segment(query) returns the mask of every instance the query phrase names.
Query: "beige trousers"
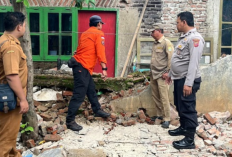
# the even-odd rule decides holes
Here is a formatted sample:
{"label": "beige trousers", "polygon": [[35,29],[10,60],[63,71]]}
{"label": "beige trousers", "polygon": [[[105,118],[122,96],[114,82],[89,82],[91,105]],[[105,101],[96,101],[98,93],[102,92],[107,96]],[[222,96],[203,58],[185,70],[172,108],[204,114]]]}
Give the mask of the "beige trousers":
{"label": "beige trousers", "polygon": [[169,89],[169,85],[168,85],[164,82],[166,81],[161,78],[160,78],[153,80],[153,78],[151,74],[151,79],[150,83],[152,92],[152,97],[154,101],[155,105],[156,112],[156,116],[162,116],[164,121],[170,121],[170,105],[168,93]]}
{"label": "beige trousers", "polygon": [[0,112],[0,157],[22,157],[20,153],[16,150],[16,140],[20,127],[20,123],[22,118],[22,114],[19,114],[20,108],[21,107],[16,107],[16,109],[8,112],[9,113]]}

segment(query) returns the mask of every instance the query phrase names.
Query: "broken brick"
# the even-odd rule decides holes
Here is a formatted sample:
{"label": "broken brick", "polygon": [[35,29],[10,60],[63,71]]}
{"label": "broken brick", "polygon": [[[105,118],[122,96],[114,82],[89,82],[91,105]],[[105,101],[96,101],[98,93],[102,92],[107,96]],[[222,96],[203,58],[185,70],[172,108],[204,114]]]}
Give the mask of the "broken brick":
{"label": "broken brick", "polygon": [[43,119],[45,121],[51,121],[52,119],[52,118],[49,114],[45,113],[41,113],[40,115]]}
{"label": "broken brick", "polygon": [[63,102],[64,100],[62,94],[58,93],[56,93],[57,101]]}
{"label": "broken brick", "polygon": [[145,122],[146,118],[145,114],[144,114],[143,110],[139,110],[141,111],[138,111],[139,117],[141,120],[141,121]]}
{"label": "broken brick", "polygon": [[68,107],[63,108],[65,109],[59,109],[59,114],[67,113],[68,111]]}
{"label": "broken brick", "polygon": [[111,113],[110,117],[114,120],[118,119],[117,118],[117,114],[113,113]]}
{"label": "broken brick", "polygon": [[73,96],[73,92],[71,91],[62,91],[62,95],[65,96]]}
{"label": "broken brick", "polygon": [[61,109],[66,107],[66,104],[64,103],[57,103],[51,108],[54,109]]}
{"label": "broken brick", "polygon": [[122,89],[119,94],[122,98],[125,94],[125,93]]}
{"label": "broken brick", "polygon": [[212,118],[209,113],[205,113],[207,114],[204,114],[204,118],[212,125],[214,125],[216,123],[215,119]]}
{"label": "broken brick", "polygon": [[45,112],[49,109],[48,108],[42,105],[39,105],[38,107],[37,105],[37,109],[40,111]]}
{"label": "broken brick", "polygon": [[201,128],[196,131],[197,135],[205,140],[209,139],[208,138],[206,132]]}
{"label": "broken brick", "polygon": [[41,105],[42,103],[34,100],[34,106],[36,106],[36,107]]}
{"label": "broken brick", "polygon": [[106,105],[101,105],[101,109],[106,109]]}
{"label": "broken brick", "polygon": [[88,116],[87,119],[89,120],[93,120],[94,118],[94,116]]}
{"label": "broken brick", "polygon": [[180,121],[178,120],[172,120],[171,119],[170,124],[174,126],[178,126],[180,123]]}
{"label": "broken brick", "polygon": [[216,133],[217,129],[214,127],[212,127],[209,131],[208,129],[208,133],[212,135]]}
{"label": "broken brick", "polygon": [[32,148],[36,146],[36,145],[33,139],[30,139],[26,141],[26,145],[28,148]]}
{"label": "broken brick", "polygon": [[60,140],[62,138],[60,136],[56,134],[56,135],[47,134],[44,138],[45,141],[48,142],[50,141],[55,142]]}
{"label": "broken brick", "polygon": [[155,125],[160,125],[162,121],[163,120],[161,120],[158,118],[156,118],[155,121]]}
{"label": "broken brick", "polygon": [[132,126],[130,125],[135,125],[136,124],[136,120],[132,119],[130,119],[129,121],[128,119],[127,125]]}

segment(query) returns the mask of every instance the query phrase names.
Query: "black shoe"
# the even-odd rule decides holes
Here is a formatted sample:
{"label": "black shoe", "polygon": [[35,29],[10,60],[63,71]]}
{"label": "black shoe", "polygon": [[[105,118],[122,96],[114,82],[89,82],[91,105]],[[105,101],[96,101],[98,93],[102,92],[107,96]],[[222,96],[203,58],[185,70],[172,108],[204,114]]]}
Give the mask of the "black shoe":
{"label": "black shoe", "polygon": [[177,136],[184,135],[186,134],[187,130],[183,129],[181,126],[176,129],[172,130],[170,130],[168,131],[169,135],[173,136]]}
{"label": "black shoe", "polygon": [[152,119],[150,120],[155,121],[158,117],[158,119],[163,120],[163,117],[159,116],[154,116],[150,118]]}
{"label": "black shoe", "polygon": [[108,113],[103,111],[104,110],[99,110],[95,113],[95,117],[99,117],[106,118],[110,116],[111,114]]}
{"label": "black shoe", "polygon": [[79,131],[83,129],[83,127],[79,125],[74,121],[73,121],[69,123],[66,123],[68,129],[72,130],[73,131]]}
{"label": "black shoe", "polygon": [[194,139],[187,137],[183,138],[182,140],[178,141],[174,141],[173,143],[173,147],[177,149],[195,149],[196,147],[194,141]]}
{"label": "black shoe", "polygon": [[164,121],[161,125],[161,127],[165,128],[169,128],[170,122],[171,121]]}

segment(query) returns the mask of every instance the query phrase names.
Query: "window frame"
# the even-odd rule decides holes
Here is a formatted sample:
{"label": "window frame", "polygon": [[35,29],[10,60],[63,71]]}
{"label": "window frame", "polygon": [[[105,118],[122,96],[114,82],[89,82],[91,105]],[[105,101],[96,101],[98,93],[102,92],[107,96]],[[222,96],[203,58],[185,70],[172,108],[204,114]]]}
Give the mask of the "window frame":
{"label": "window frame", "polygon": [[44,32],[43,34],[44,27],[43,23],[42,25],[43,22],[41,17],[43,17],[43,9],[40,9],[40,7],[29,7],[31,8],[27,8],[27,18],[29,29],[30,29],[30,13],[39,13],[39,24],[40,24],[39,28],[40,28],[39,32],[32,32],[30,31],[30,38],[32,34],[33,35],[39,35],[40,45],[39,44],[40,48],[40,55],[32,55],[33,59],[33,61],[38,61],[43,60],[44,57],[45,59],[44,52],[44,47],[42,46],[42,42],[40,41],[43,41],[44,37]]}
{"label": "window frame", "polygon": [[[142,55],[141,50],[141,42],[154,42],[154,39],[153,38],[139,37],[137,39],[137,59],[136,64],[138,69],[140,69],[140,65],[150,65],[150,63],[141,63],[141,57],[151,57],[151,53],[143,53]],[[202,56],[210,56],[210,62],[209,64],[213,62],[213,38],[204,38],[205,42],[210,42],[210,53],[203,53]],[[178,40],[178,38],[176,37],[165,37],[168,39],[172,42],[177,42]],[[207,64],[206,62],[205,64]]]}
{"label": "window frame", "polygon": [[[9,6],[3,6],[5,7],[0,7],[0,13],[5,13],[9,11],[13,11],[13,8]],[[0,32],[0,37],[3,33],[5,32]]]}
{"label": "window frame", "polygon": [[219,31],[218,46],[218,54],[217,58],[220,58],[221,56],[221,49],[224,48],[231,48],[231,56],[232,54],[232,44],[231,42],[231,46],[222,46],[222,25],[224,24],[228,24],[232,25],[232,21],[230,22],[223,22],[222,15],[223,17],[223,1],[225,0],[220,0],[220,8],[219,23]]}
{"label": "window frame", "polygon": [[[48,8],[44,8],[44,16],[43,14],[44,20],[44,42],[44,60],[47,61],[56,61],[57,59],[66,60],[71,59],[69,58],[73,55],[61,55],[60,54],[56,55],[48,55],[48,36],[51,35],[58,35],[59,37],[59,50],[61,54],[61,43],[61,37],[66,35],[72,37],[72,47],[71,49],[73,54],[73,52],[76,48],[77,44],[75,44],[75,41],[77,41],[77,23],[73,21],[76,21],[75,17],[77,17],[77,10],[76,8],[64,7],[46,7]],[[58,33],[54,33],[48,32],[48,14],[50,13],[58,13],[59,15],[59,31]],[[62,13],[70,13],[72,14],[72,31],[69,33],[62,33],[61,29],[62,21],[61,23],[62,17]]]}

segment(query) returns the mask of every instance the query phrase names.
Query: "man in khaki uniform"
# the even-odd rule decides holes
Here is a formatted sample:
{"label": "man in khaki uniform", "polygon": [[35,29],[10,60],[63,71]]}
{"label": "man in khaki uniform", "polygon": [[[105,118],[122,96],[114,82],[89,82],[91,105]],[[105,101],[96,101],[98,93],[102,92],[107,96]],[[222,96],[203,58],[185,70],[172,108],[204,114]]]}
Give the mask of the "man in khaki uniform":
{"label": "man in khaki uniform", "polygon": [[25,31],[25,17],[22,13],[18,12],[8,12],[5,17],[4,22],[5,30],[4,34],[0,38],[0,83],[8,83],[17,96],[18,100],[16,109],[8,112],[9,113],[0,112],[0,157],[21,157],[21,155],[16,149],[16,140],[20,127],[20,123],[22,118],[22,114],[27,112],[29,108],[28,103],[26,99],[26,93],[27,77],[28,73],[27,66],[26,57],[21,47],[18,39],[24,35]]}
{"label": "man in khaki uniform", "polygon": [[152,31],[151,36],[155,39],[152,50],[152,55],[150,67],[151,71],[151,79],[152,97],[154,101],[156,109],[156,116],[151,119],[154,120],[157,118],[163,120],[163,122],[161,126],[164,128],[169,128],[170,120],[170,104],[168,94],[169,87],[165,82],[165,75],[168,75],[170,68],[171,59],[174,49],[173,45],[168,39],[164,37],[163,33],[163,29],[162,29],[158,26],[154,26],[154,30]]}

